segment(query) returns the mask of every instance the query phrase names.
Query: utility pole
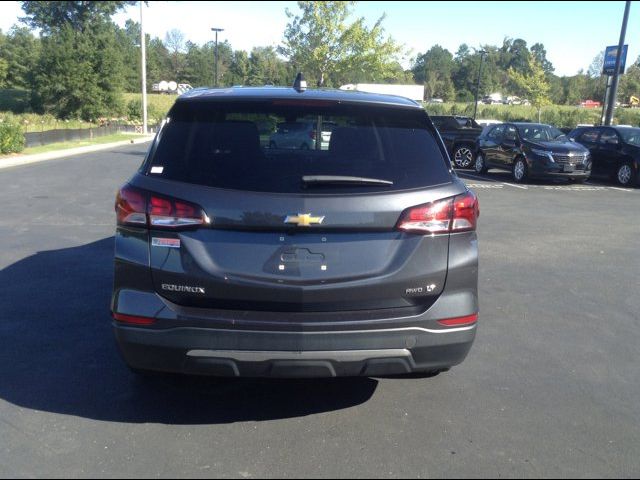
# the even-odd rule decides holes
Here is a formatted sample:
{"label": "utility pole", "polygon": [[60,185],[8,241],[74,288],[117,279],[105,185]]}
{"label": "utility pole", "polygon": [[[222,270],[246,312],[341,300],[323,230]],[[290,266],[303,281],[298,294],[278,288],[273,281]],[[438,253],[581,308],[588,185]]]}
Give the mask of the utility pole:
{"label": "utility pole", "polygon": [[215,32],[215,81],[214,85],[217,89],[218,85],[218,32],[221,32],[225,30],[221,28],[214,28],[216,27],[210,29]]}
{"label": "utility pole", "polygon": [[613,114],[615,108],[620,67],[622,58],[627,25],[630,6],[630,0],[626,0],[622,26],[621,30],[613,76],[610,89],[609,98],[606,111],[604,124],[608,126],[611,125]]}
{"label": "utility pole", "polygon": [[143,120],[143,134],[148,134],[147,101],[146,74],[146,48],[145,35],[143,25],[143,1],[140,1],[140,25],[141,37],[140,41],[141,49],[141,58],[142,98]]}
{"label": "utility pole", "polygon": [[481,49],[478,53],[481,55],[480,60],[478,75],[476,88],[475,95],[474,110],[473,117],[474,121],[476,118],[478,99],[479,90],[480,86],[481,76],[482,67],[484,56],[488,52]]}
{"label": "utility pole", "polygon": [[605,88],[605,92],[602,105],[602,109],[600,125],[605,125],[605,119],[609,94],[611,86],[611,81],[612,77],[608,75],[606,75]]}

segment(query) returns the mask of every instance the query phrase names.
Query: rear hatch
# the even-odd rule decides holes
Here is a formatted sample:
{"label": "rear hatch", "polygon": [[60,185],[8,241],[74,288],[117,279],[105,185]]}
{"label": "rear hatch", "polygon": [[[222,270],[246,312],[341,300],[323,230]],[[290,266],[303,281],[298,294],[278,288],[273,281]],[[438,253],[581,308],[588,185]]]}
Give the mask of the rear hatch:
{"label": "rear hatch", "polygon": [[[417,309],[428,307],[445,287],[450,232],[454,225],[454,197],[463,202],[470,198],[463,185],[452,177],[425,112],[418,108],[396,108],[376,105],[305,101],[286,103],[246,100],[242,102],[176,102],[142,170],[127,188],[139,193],[146,205],[152,276],[157,293],[178,305],[238,310],[333,312],[407,307]],[[269,148],[269,140],[278,124],[312,116],[332,125],[327,147],[314,149]],[[457,221],[461,231],[469,227]]]}

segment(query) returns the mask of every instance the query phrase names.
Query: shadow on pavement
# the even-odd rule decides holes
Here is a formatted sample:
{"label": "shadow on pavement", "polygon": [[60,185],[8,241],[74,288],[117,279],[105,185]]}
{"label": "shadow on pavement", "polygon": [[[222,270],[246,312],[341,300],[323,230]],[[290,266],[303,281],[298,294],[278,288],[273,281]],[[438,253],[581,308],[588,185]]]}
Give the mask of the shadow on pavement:
{"label": "shadow on pavement", "polygon": [[179,424],[226,423],[253,420],[265,420],[296,417],[347,408],[366,402],[377,388],[377,381],[369,378],[313,380],[233,380],[198,377],[169,376],[142,380],[130,372],[119,357],[111,329],[109,306],[112,283],[113,237],[82,246],[36,253],[0,271],[0,399],[25,408],[108,421]]}

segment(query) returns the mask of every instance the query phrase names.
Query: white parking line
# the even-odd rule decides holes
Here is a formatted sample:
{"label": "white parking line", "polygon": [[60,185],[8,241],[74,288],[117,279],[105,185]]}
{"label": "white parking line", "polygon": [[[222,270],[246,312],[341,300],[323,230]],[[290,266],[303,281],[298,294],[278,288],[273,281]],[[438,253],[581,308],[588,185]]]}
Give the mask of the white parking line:
{"label": "white parking line", "polygon": [[615,190],[617,190],[626,192],[630,192],[634,190],[631,189],[628,189],[616,187],[608,187]]}
{"label": "white parking line", "polygon": [[517,185],[505,182],[503,182],[504,184],[512,187],[517,188],[528,190],[528,188],[527,186]]}

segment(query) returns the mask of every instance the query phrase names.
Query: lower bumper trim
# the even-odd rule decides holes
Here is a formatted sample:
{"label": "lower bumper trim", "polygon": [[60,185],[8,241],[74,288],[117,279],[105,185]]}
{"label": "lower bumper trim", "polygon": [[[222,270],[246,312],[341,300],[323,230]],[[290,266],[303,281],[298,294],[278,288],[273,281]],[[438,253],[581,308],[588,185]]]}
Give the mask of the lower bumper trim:
{"label": "lower bumper trim", "polygon": [[302,361],[323,360],[330,359],[336,362],[359,362],[375,358],[403,358],[411,359],[411,352],[407,349],[380,349],[378,350],[327,351],[242,351],[220,350],[191,350],[187,352],[187,357],[204,358],[211,358],[230,359],[241,362],[257,362],[281,360]]}

